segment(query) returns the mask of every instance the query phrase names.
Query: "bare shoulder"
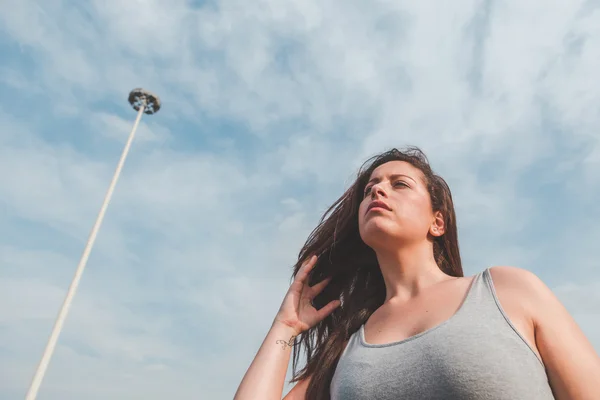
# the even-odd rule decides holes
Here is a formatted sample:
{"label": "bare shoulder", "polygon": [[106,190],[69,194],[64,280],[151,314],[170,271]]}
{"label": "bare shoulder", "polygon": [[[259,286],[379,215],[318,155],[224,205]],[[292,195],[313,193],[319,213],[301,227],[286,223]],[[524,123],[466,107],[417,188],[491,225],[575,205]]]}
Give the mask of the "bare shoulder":
{"label": "bare shoulder", "polygon": [[513,266],[494,266],[489,269],[493,279],[494,283],[518,285],[520,287],[526,287],[532,289],[540,289],[540,286],[545,286],[541,279],[531,271],[521,268]]}
{"label": "bare shoulder", "polygon": [[525,269],[512,266],[495,266],[490,268],[490,272],[494,286],[497,291],[505,293],[517,297],[519,301],[525,301],[530,305],[538,305],[553,298],[553,293],[543,281],[534,273]]}

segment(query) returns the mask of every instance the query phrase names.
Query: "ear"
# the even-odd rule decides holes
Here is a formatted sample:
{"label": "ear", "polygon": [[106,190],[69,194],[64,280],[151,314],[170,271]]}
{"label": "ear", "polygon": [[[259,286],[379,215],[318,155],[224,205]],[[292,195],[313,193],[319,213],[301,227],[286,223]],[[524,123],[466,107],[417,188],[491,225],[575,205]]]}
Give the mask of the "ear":
{"label": "ear", "polygon": [[445,232],[445,228],[444,217],[440,211],[438,211],[434,213],[434,218],[431,224],[429,231],[430,234],[435,237],[439,237],[443,235]]}

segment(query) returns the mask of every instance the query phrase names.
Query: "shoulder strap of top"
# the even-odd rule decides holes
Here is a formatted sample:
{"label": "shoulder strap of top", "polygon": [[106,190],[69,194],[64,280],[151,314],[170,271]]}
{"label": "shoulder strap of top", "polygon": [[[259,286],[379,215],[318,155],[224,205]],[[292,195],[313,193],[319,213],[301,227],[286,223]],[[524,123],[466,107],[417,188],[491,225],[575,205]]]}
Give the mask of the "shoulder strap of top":
{"label": "shoulder strap of top", "polygon": [[463,307],[467,313],[477,313],[478,318],[498,312],[498,305],[493,286],[491,283],[489,268],[488,268],[474,276],[471,286]]}

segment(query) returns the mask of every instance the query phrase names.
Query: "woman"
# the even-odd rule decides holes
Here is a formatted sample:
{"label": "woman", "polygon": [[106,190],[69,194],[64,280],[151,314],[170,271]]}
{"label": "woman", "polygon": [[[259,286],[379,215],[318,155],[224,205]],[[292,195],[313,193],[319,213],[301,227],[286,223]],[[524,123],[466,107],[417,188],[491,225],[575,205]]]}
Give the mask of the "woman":
{"label": "woman", "polygon": [[443,179],[433,173],[424,154],[415,147],[403,152],[395,149],[372,158],[361,169],[355,182],[327,212],[302,249],[294,271],[294,280],[261,347],[238,388],[236,400],[280,399],[292,348],[294,352],[294,370],[300,353],[297,343],[304,348],[307,358],[305,367],[294,376],[295,386],[284,400],[301,399],[363,400],[370,399],[486,399],[534,400],[600,399],[600,359],[572,318],[548,288],[532,272],[512,267],[491,267],[473,277],[463,277],[457,237],[456,219],[450,190]]}

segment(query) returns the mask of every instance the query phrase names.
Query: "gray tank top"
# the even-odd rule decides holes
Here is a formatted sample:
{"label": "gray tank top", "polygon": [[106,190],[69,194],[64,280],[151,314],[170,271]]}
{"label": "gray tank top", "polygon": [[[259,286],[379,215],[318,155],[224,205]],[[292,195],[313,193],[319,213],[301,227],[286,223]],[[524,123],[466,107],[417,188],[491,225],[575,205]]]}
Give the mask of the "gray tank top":
{"label": "gray tank top", "polygon": [[400,399],[459,400],[541,400],[554,399],[542,361],[513,326],[502,309],[496,295],[489,270],[487,269],[475,277],[459,310],[448,320],[426,331],[401,341],[387,344],[367,344],[364,337],[364,325],[352,335],[340,359],[331,383],[330,392],[331,400],[396,400]]}

